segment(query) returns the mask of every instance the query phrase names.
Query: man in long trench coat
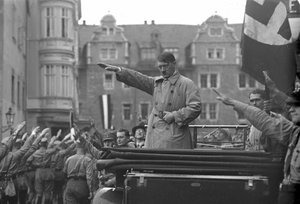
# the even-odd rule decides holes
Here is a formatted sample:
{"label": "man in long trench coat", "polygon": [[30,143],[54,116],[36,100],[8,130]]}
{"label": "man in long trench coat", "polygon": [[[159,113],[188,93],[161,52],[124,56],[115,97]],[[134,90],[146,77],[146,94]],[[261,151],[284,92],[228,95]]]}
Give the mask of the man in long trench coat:
{"label": "man in long trench coat", "polygon": [[157,66],[161,74],[161,77],[153,77],[147,76],[136,71],[121,67],[100,63],[98,65],[106,70],[115,72],[118,80],[128,85],[139,89],[153,96],[153,108],[148,120],[148,124],[145,145],[146,148],[188,149],[192,149],[192,144],[190,132],[188,126],[189,123],[198,117],[201,112],[201,108],[200,93],[198,87],[193,82],[193,81],[183,76],[178,72],[174,55],[169,52],[162,52],[157,59]]}

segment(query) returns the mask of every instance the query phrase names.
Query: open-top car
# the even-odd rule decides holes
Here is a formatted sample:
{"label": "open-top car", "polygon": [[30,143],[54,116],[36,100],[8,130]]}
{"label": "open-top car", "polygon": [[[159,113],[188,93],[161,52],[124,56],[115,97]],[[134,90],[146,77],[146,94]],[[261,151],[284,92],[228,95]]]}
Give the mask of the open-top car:
{"label": "open-top car", "polygon": [[[102,203],[147,204],[180,204],[184,203],[193,204],[199,203],[204,204],[272,204],[276,203],[277,196],[280,182],[282,178],[282,155],[258,151],[246,151],[245,146],[232,143],[231,146],[226,141],[226,145],[222,144],[216,145],[210,141],[207,144],[200,139],[204,136],[198,131],[194,138],[195,144],[195,149],[190,150],[136,149],[103,149],[103,158],[97,162],[97,166],[98,170],[104,170],[115,174],[116,178],[115,186],[102,188],[98,191],[93,200],[93,204]],[[245,144],[245,140],[241,139],[240,143]],[[208,132],[214,132],[214,130]]]}

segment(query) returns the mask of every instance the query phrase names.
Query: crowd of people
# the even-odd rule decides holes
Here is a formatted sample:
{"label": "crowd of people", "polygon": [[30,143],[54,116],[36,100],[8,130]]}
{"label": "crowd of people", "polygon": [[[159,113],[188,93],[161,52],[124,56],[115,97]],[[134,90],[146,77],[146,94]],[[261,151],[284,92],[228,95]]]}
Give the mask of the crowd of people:
{"label": "crowd of people", "polygon": [[[76,126],[71,129],[69,133],[64,135],[59,131],[54,135],[49,128],[35,127],[31,132],[24,132],[26,123],[21,123],[16,127],[11,136],[2,139],[0,150],[0,204],[24,203],[45,204],[55,203],[74,204],[82,204],[89,203],[99,188],[115,185],[115,175],[109,172],[98,171],[96,167],[96,161],[102,158],[103,152],[103,147],[114,148],[145,148],[168,149],[193,149],[189,127],[189,123],[199,116],[201,112],[201,104],[199,88],[189,79],[181,75],[177,70],[175,58],[172,53],[165,52],[158,56],[158,67],[161,77],[149,77],[131,69],[100,63],[98,65],[108,71],[114,71],[118,80],[132,86],[140,89],[153,96],[153,107],[147,122],[147,130],[145,123],[139,124],[130,131],[126,129],[104,131],[100,139],[92,132],[90,126],[80,129]],[[281,183],[278,204],[293,204],[300,203],[300,159],[299,155],[300,149],[299,137],[300,133],[300,91],[295,91],[290,97],[278,90],[269,76],[265,72],[266,84],[270,91],[270,97],[280,106],[282,111],[280,114],[271,112],[269,108],[269,100],[264,96],[263,91],[255,90],[249,94],[250,105],[240,102],[214,90],[217,95],[217,99],[245,116],[252,126],[247,141],[247,150],[281,153],[285,155],[284,178]],[[236,139],[225,129],[217,129],[214,134],[216,142],[229,144]]]}
{"label": "crowd of people", "polygon": [[[72,204],[79,204],[89,203],[97,189],[107,186],[113,186],[115,181],[113,174],[103,172],[98,172],[96,168],[96,160],[100,159],[102,153],[101,148],[105,147],[110,148],[141,148],[144,146],[146,131],[145,123],[142,122],[133,128],[131,134],[129,130],[125,129],[115,130],[108,130],[103,133],[94,134],[90,127],[86,127],[81,130],[77,128],[74,134],[71,132],[63,136],[60,129],[56,135],[52,135],[50,128],[44,128],[36,127],[30,132],[25,131],[26,122],[22,122],[15,129],[12,135],[2,139],[0,149],[0,204],[39,204],[43,203],[48,204],[52,203],[59,204],[65,203]],[[99,144],[99,138],[102,142]]]}

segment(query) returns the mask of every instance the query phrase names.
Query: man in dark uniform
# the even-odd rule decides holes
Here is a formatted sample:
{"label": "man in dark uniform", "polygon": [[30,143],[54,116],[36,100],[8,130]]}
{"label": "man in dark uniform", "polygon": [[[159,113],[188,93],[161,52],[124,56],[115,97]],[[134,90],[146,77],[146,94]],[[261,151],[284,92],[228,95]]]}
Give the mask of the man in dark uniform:
{"label": "man in dark uniform", "polygon": [[[1,160],[0,165],[1,178],[0,179],[0,187],[4,188],[5,189],[8,183],[9,182],[13,181],[13,184],[15,188],[16,186],[16,175],[18,167],[20,160],[26,153],[30,148],[33,140],[34,140],[34,135],[29,136],[26,141],[22,147],[18,149],[18,143],[14,142],[12,151],[8,152],[8,154]],[[14,195],[6,195],[2,200],[11,204],[13,203],[17,203],[17,196],[16,194]],[[12,137],[17,137],[17,135],[16,135]]]}
{"label": "man in dark uniform", "polygon": [[[49,204],[52,203],[51,200],[51,196],[53,189],[54,183],[53,178],[54,180],[54,175],[53,171],[50,167],[51,161],[51,155],[55,153],[57,150],[57,148],[47,149],[48,142],[47,138],[43,138],[40,143],[40,148],[31,156],[28,159],[29,164],[32,164],[35,169],[36,167],[35,178],[36,204],[41,204],[43,196],[44,196],[45,204]],[[50,130],[51,129],[47,128],[47,133],[45,134],[50,134]]]}
{"label": "man in dark uniform", "polygon": [[75,143],[73,143],[68,147],[58,140],[57,140],[52,144],[60,146],[58,147],[60,147],[58,152],[52,155],[51,160],[51,167],[54,171],[54,177],[55,175],[54,181],[53,200],[54,202],[55,200],[57,204],[63,204],[63,193],[65,181],[65,175],[63,171],[64,164],[66,160],[66,159],[75,148],[76,147]]}
{"label": "man in dark uniform", "polygon": [[76,143],[76,154],[68,158],[65,163],[63,171],[67,176],[67,182],[64,197],[65,204],[89,204],[89,199],[93,198],[92,185],[92,175],[93,173],[91,159],[86,154],[85,146],[81,143]]}
{"label": "man in dark uniform", "polygon": [[[39,127],[36,127],[31,133],[32,136],[33,134],[34,140],[30,145],[30,148],[20,160],[19,160],[16,172],[16,185],[18,200],[19,204],[25,204],[26,202],[26,200],[28,189],[26,174],[28,169],[27,170],[26,162],[29,157],[38,149],[40,141],[44,135],[43,133],[41,134],[37,134],[38,130],[39,132]],[[22,143],[22,141],[24,139],[20,139]],[[18,142],[18,138],[17,141],[15,142]],[[24,135],[23,138],[25,138]]]}

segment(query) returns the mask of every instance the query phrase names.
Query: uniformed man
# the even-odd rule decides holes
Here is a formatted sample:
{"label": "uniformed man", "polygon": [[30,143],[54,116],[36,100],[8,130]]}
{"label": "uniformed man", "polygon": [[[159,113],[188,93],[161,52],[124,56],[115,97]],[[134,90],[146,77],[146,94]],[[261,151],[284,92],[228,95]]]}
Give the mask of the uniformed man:
{"label": "uniformed man", "polygon": [[53,200],[55,202],[58,204],[63,204],[63,194],[65,182],[66,180],[65,175],[63,171],[64,164],[67,158],[70,154],[76,148],[76,144],[74,143],[68,146],[64,145],[61,141],[58,140],[54,141],[53,145],[58,146],[59,146],[59,151],[51,156],[51,167],[54,171],[54,177],[55,175],[54,181]]}
{"label": "uniformed man", "polygon": [[[32,136],[28,137],[24,144],[21,148],[19,148],[20,146],[19,141],[13,143],[12,151],[8,152],[8,154],[1,160],[0,165],[1,179],[0,183],[0,187],[4,188],[7,186],[8,182],[12,181],[16,191],[16,176],[18,168],[19,163],[21,159],[31,147],[32,141],[34,138],[33,134]],[[12,203],[17,203],[17,195],[15,192],[13,196],[13,194],[9,195],[5,195],[3,199],[5,204],[5,202]],[[19,130],[18,132],[13,134],[13,138],[17,139],[18,135],[20,132]],[[23,125],[22,130],[24,126],[25,125]]]}
{"label": "uniformed man", "polygon": [[[32,131],[30,136],[33,135],[34,139],[34,141],[30,144],[30,148],[20,160],[19,160],[16,172],[16,186],[18,199],[18,203],[21,204],[25,204],[27,199],[27,194],[28,190],[27,179],[26,175],[28,168],[27,170],[26,162],[29,157],[30,156],[37,150],[39,146],[38,146],[40,141],[44,135],[42,134],[37,134],[38,130],[39,132],[39,127],[37,127]],[[22,139],[27,137],[25,136],[23,136],[20,142],[23,142]],[[18,142],[18,138],[17,141],[15,142]],[[27,134],[26,132],[25,135]]]}
{"label": "uniformed man", "polygon": [[13,140],[15,140],[17,135],[20,133],[25,126],[26,122],[24,120],[22,123],[18,124],[18,127],[17,125],[16,129],[10,137],[7,137],[3,138],[3,139],[0,145],[0,161],[7,155],[12,146]]}
{"label": "uniformed man", "polygon": [[[27,162],[32,165],[35,169],[36,167],[35,176],[35,186],[36,198],[35,203],[37,204],[41,204],[43,196],[44,196],[44,203],[47,204],[53,203],[51,201],[51,195],[53,190],[54,184],[54,175],[53,171],[50,167],[51,161],[51,155],[55,153],[58,149],[57,148],[47,149],[48,144],[48,140],[44,137],[41,141],[40,144],[40,148],[32,155],[27,159]],[[47,134],[46,132],[46,138],[48,133],[49,135],[50,133],[50,129],[46,127]]]}
{"label": "uniformed man", "polygon": [[89,199],[93,198],[92,183],[92,166],[91,159],[86,154],[86,149],[82,143],[76,143],[76,154],[68,158],[65,163],[63,171],[67,176],[67,182],[64,197],[65,204],[89,204]]}

